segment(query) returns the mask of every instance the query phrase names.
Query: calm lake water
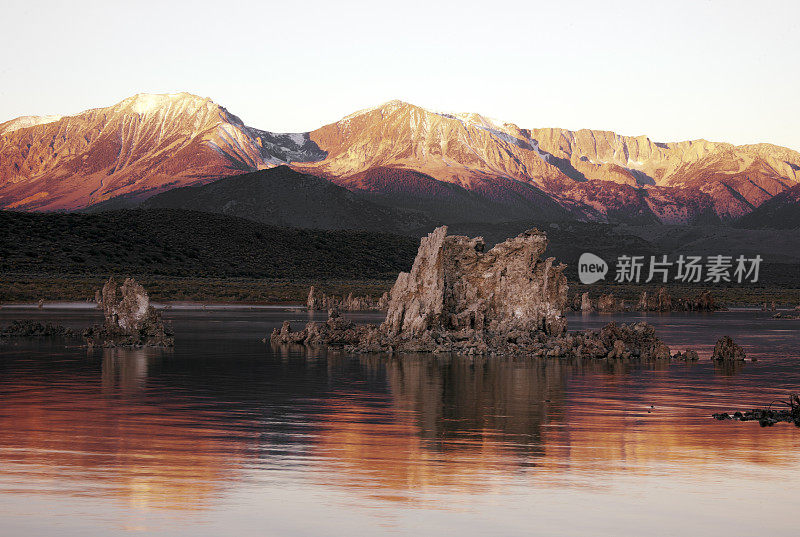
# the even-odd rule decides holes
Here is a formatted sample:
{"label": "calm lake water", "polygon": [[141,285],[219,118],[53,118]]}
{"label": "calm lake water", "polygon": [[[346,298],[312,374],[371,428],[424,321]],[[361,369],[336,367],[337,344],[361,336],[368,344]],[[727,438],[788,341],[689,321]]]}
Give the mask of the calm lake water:
{"label": "calm lake water", "polygon": [[[259,340],[285,319],[306,319],[307,313],[276,310],[172,310],[165,312],[177,332],[174,350],[92,350],[44,341],[14,341],[0,346],[0,533],[4,536],[64,535],[101,536],[127,534],[184,535],[352,536],[357,535],[635,535],[799,535],[800,428],[785,423],[763,429],[756,423],[716,422],[710,413],[763,406],[800,388],[800,321],[776,320],[761,312],[723,312],[710,315],[647,315],[673,350],[691,347],[701,352],[700,363],[631,364],[532,360],[354,356],[336,352],[274,349]],[[0,310],[0,325],[16,318],[37,318],[77,327],[88,325],[98,314],[88,310]],[[731,334],[758,362],[721,367],[707,362],[716,337]],[[645,316],[631,315],[570,317],[570,329],[595,328],[611,319],[638,320]]]}

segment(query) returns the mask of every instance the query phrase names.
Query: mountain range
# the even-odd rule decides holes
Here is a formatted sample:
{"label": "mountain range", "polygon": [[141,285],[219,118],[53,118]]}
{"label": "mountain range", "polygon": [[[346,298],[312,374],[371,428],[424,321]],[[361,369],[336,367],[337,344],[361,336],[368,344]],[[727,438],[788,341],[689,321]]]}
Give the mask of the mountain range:
{"label": "mountain range", "polygon": [[209,99],[185,93],[166,95],[138,94],[110,107],[89,110],[73,116],[26,116],[0,124],[0,208],[30,211],[63,211],[135,206],[143,202],[152,207],[180,207],[235,215],[274,224],[307,227],[400,230],[441,222],[498,222],[529,219],[572,220],[642,224],[692,224],[745,222],[750,218],[760,227],[770,227],[770,218],[796,213],[800,175],[800,152],[769,144],[739,145],[701,140],[666,143],[597,130],[529,129],[476,114],[437,113],[397,100],[353,114],[308,133],[277,133],[254,128]]}

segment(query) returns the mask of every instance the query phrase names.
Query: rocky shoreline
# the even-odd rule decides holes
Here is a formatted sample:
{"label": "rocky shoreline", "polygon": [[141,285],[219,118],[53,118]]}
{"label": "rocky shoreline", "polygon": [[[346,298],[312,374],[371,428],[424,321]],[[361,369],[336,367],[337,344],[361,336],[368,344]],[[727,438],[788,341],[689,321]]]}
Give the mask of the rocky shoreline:
{"label": "rocky shoreline", "polygon": [[354,296],[352,292],[342,297],[341,298],[316,291],[314,286],[310,286],[306,304],[308,311],[327,311],[335,308],[340,311],[386,311],[388,307],[388,292],[383,293],[378,299],[368,296]]}
{"label": "rocky shoreline", "polygon": [[800,319],[800,306],[798,306],[789,312],[779,312],[774,314],[772,318],[781,319],[794,319],[792,320]]}
{"label": "rocky shoreline", "polygon": [[[270,338],[271,343],[285,344],[289,343],[341,347],[346,351],[360,354],[369,353],[452,353],[462,355],[516,356],[572,358],[587,358],[667,360],[672,357],[670,349],[655,334],[655,329],[647,323],[624,324],[610,323],[599,330],[563,334],[558,336],[550,336],[543,332],[532,332],[521,330],[495,332],[490,330],[428,331],[420,338],[387,335],[378,325],[358,325],[341,317],[336,311],[332,311],[327,322],[310,322],[301,330],[293,332],[290,321],[284,322],[282,328],[273,332]],[[680,352],[676,357],[686,359]]]}
{"label": "rocky shoreline", "polygon": [[574,296],[570,304],[571,310],[586,313],[611,313],[632,311],[645,312],[709,312],[725,310],[725,306],[718,304],[711,292],[706,290],[692,297],[686,299],[674,297],[667,292],[666,288],[662,286],[653,294],[643,291],[635,305],[615,297],[613,293],[600,294],[596,299],[592,299],[588,292]]}
{"label": "rocky shoreline", "polygon": [[[693,361],[699,358],[694,350],[673,353],[656,335],[654,327],[646,323],[624,324],[610,323],[598,330],[568,333],[565,312],[568,288],[563,264],[556,264],[554,258],[542,258],[547,245],[546,234],[533,228],[484,252],[484,239],[448,235],[444,225],[422,239],[411,271],[399,275],[390,293],[386,318],[382,324],[358,325],[342,317],[337,308],[331,308],[327,322],[310,322],[296,332],[288,321],[270,335],[270,341],[275,344],[327,345],[356,353],[409,353],[423,352],[471,355],[658,360],[675,359]],[[726,340],[715,354],[717,360],[737,360],[745,356],[740,347]],[[698,302],[707,306],[714,303],[706,297]]]}
{"label": "rocky shoreline", "polygon": [[779,402],[780,405],[787,408],[776,409],[772,409],[772,404],[766,408],[760,409],[755,409],[743,412],[739,411],[730,414],[726,412],[712,414],[713,419],[723,421],[727,420],[744,421],[758,421],[762,427],[771,426],[781,422],[793,423],[800,428],[800,396],[797,394],[790,394],[788,400]]}
{"label": "rocky shoreline", "polygon": [[5,338],[28,337],[73,337],[77,335],[72,329],[59,325],[55,325],[48,322],[44,323],[30,320],[13,320],[11,324],[0,329],[0,339]]}

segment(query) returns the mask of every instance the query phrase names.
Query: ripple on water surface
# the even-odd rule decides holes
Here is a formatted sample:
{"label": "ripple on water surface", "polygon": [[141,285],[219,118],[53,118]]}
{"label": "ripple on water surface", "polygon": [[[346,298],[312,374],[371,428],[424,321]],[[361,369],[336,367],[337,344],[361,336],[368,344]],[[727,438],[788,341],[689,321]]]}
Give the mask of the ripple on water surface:
{"label": "ripple on water surface", "polygon": [[[611,319],[628,322],[646,317],[673,348],[695,347],[701,354],[700,363],[646,364],[406,356],[401,359],[302,349],[273,349],[259,340],[287,317],[304,322],[306,313],[275,310],[167,311],[177,334],[174,350],[88,350],[59,342],[11,341],[0,346],[0,508],[5,534],[107,535],[135,530],[167,535],[194,534],[347,535],[459,533],[465,535],[553,535],[790,534],[797,529],[793,501],[800,491],[800,429],[784,423],[765,429],[754,423],[715,422],[709,414],[764,405],[800,388],[800,321],[776,320],[756,312],[726,312],[709,315],[570,316],[571,329],[595,328]],[[731,334],[758,362],[722,367],[706,361],[717,337]],[[30,310],[28,316],[78,327],[97,315],[92,311]],[[0,325],[22,313],[0,310]]]}

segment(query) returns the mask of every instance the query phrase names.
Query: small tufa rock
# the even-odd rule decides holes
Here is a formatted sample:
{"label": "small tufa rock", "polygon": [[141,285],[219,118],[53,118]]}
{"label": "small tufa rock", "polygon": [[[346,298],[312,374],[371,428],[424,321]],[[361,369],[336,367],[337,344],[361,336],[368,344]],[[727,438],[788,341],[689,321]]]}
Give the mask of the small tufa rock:
{"label": "small tufa rock", "polygon": [[788,319],[793,320],[800,319],[800,309],[795,309],[787,313],[779,312],[775,313],[772,317],[778,319]]}
{"label": "small tufa rock", "polygon": [[[763,427],[769,427],[781,422],[793,423],[795,426],[800,427],[800,395],[792,392],[787,400],[774,402],[766,408],[749,410],[744,412],[738,411],[731,415],[725,412],[712,414],[712,417],[717,420],[756,421]],[[777,408],[773,408],[774,403],[778,403]]]}
{"label": "small tufa rock", "polygon": [[590,299],[588,292],[584,292],[581,296],[580,311],[584,313],[590,313],[594,312],[594,308]]}
{"label": "small tufa rock", "polygon": [[706,290],[693,298],[685,302],[686,308],[690,311],[714,311],[724,309],[724,307],[716,304],[713,296],[710,292]]}
{"label": "small tufa rock", "polygon": [[11,337],[45,337],[62,336],[71,337],[75,335],[73,330],[60,325],[54,325],[50,323],[43,323],[31,320],[14,320],[11,324],[4,328],[0,329],[0,336]]}
{"label": "small tufa rock", "polygon": [[598,298],[595,306],[586,292],[581,296],[576,295],[571,305],[572,309],[576,311],[597,311],[607,313],[629,311],[660,312],[710,312],[725,309],[724,307],[716,304],[714,299],[709,291],[704,291],[692,297],[686,299],[674,297],[668,294],[665,287],[661,287],[653,294],[643,291],[636,303],[626,304],[625,300],[616,299],[612,293],[602,294]]}
{"label": "small tufa rock", "polygon": [[314,311],[319,309],[318,299],[316,295],[314,286],[310,286],[309,293],[307,299],[306,306],[309,311]]}
{"label": "small tufa rock", "polygon": [[103,287],[98,304],[104,312],[104,325],[89,327],[83,334],[88,346],[102,346],[106,347],[125,346],[173,346],[174,340],[172,333],[167,329],[159,313],[150,305],[149,296],[142,286],[130,277],[119,287],[112,276]]}
{"label": "small tufa rock", "polygon": [[682,311],[714,311],[724,309],[715,303],[714,299],[710,292],[706,290],[693,297],[686,299],[675,298],[668,294],[665,287],[661,286],[656,294],[650,295],[646,291],[641,294],[635,309],[639,311],[665,312]]}
{"label": "small tufa rock", "polygon": [[624,301],[617,300],[612,293],[600,295],[597,302],[597,310],[602,313],[608,313],[621,312],[625,310],[625,306]]}
{"label": "small tufa rock", "polygon": [[730,336],[724,336],[718,340],[713,351],[711,359],[715,361],[745,361],[746,355],[742,347],[736,344]]}
{"label": "small tufa rock", "polygon": [[380,298],[376,300],[369,296],[355,296],[351,293],[341,298],[333,296],[329,296],[324,293],[317,293],[313,285],[311,286],[308,295],[306,305],[308,311],[321,311],[328,310],[335,307],[343,311],[374,311],[372,310],[385,311],[388,307],[388,293],[384,293]]}
{"label": "small tufa rock", "polygon": [[143,322],[151,309],[149,297],[144,288],[133,279],[129,278],[118,288],[116,283],[112,276],[104,286],[102,290],[101,301],[106,322],[118,326],[124,330],[130,331],[139,330]]}
{"label": "small tufa rock", "polygon": [[693,350],[689,349],[684,352],[677,352],[672,358],[676,360],[691,361],[698,361],[699,357],[698,353]]}
{"label": "small tufa rock", "polygon": [[284,321],[280,329],[274,329],[270,337],[270,341],[277,344],[294,343],[313,345],[314,344],[322,344],[335,346],[354,345],[359,343],[367,327],[358,325],[340,316],[338,309],[332,308],[328,313],[328,320],[324,322],[309,322],[303,330],[292,332],[290,321]]}

